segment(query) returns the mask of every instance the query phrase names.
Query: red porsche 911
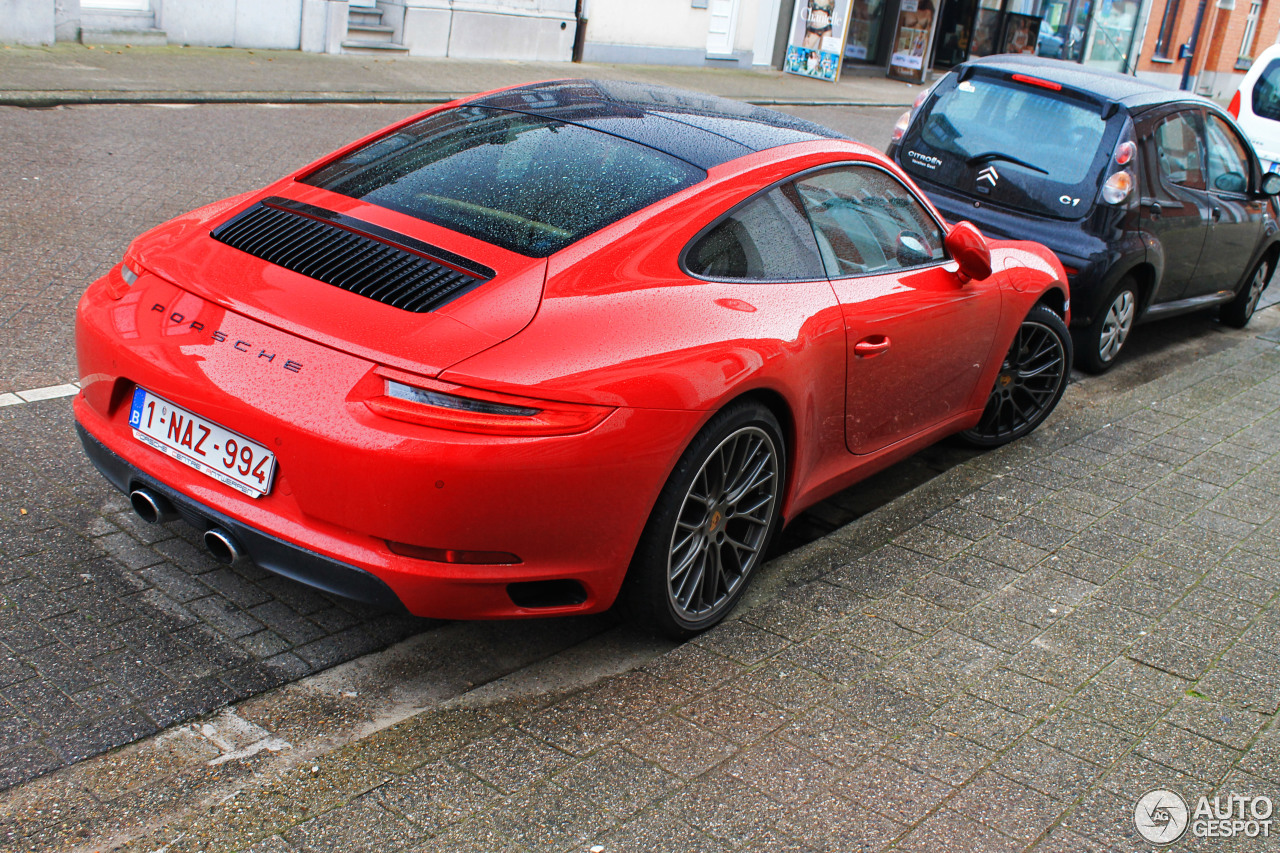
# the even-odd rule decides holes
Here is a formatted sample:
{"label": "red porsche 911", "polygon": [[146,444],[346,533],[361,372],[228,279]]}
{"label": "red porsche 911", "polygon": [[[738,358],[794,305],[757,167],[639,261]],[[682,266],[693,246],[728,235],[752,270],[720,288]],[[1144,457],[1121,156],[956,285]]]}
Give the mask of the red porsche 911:
{"label": "red porsche 911", "polygon": [[1071,359],[1065,272],[1055,257],[1036,243],[987,241],[968,223],[947,225],[901,170],[874,150],[791,116],[694,93],[634,84],[572,80],[521,86],[441,106],[359,141],[263,189],[195,210],[137,238],[118,267],[88,288],[76,312],[81,392],[74,404],[80,437],[91,460],[148,521],[186,519],[223,563],[247,562],[334,593],[444,619],[502,618],[600,612],[622,597],[633,615],[657,631],[683,637],[717,623],[735,605],[778,527],[813,503],[949,434],[989,447],[1026,435],[1048,416],[1063,392]]}

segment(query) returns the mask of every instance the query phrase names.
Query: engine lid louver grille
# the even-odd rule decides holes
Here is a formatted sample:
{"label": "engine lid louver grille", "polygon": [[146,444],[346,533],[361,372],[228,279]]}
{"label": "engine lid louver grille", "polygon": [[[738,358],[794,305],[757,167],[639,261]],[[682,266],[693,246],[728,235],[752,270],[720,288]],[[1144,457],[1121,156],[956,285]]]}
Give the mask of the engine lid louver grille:
{"label": "engine lid louver grille", "polygon": [[225,244],[292,271],[403,310],[420,313],[432,311],[494,277],[494,271],[442,249],[341,214],[283,198],[266,198],[214,229],[210,235]]}

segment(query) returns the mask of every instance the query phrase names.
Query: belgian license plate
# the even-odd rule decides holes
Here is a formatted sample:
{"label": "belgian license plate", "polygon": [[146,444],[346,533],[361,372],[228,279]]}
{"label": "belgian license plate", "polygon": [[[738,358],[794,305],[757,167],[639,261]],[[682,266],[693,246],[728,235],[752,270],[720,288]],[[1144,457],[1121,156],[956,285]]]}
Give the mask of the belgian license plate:
{"label": "belgian license plate", "polygon": [[129,422],[136,439],[173,458],[229,486],[253,497],[265,496],[271,489],[275,468],[275,455],[265,447],[139,387],[134,392]]}

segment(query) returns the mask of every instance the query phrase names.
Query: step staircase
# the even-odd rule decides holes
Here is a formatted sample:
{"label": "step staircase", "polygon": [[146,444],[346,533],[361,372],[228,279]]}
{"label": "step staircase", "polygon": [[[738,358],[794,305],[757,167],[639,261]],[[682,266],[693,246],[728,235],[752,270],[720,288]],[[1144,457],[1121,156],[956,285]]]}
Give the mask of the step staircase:
{"label": "step staircase", "polygon": [[359,7],[351,5],[348,12],[347,38],[342,41],[343,52],[353,54],[408,54],[408,48],[403,44],[394,41],[396,29],[383,23],[383,11],[376,7]]}

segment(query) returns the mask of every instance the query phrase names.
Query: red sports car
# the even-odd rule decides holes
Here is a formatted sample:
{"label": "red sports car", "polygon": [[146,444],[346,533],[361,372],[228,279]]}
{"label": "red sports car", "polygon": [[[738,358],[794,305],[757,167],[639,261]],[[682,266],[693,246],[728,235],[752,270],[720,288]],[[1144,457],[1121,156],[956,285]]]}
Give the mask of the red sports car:
{"label": "red sports car", "polygon": [[74,403],[80,436],[93,463],[152,522],[183,516],[224,563],[246,561],[325,590],[437,618],[502,618],[602,611],[623,594],[633,613],[655,629],[679,637],[714,625],[733,607],[779,526],[807,506],[949,434],[989,447],[1020,437],[1044,421],[1062,394],[1070,361],[1065,273],[1052,253],[1032,243],[989,243],[969,224],[946,225],[902,171],[872,149],[790,116],[696,93],[631,84],[572,80],[521,86],[441,106],[361,140],[263,189],[199,209],[138,237],[120,264],[88,289],[77,310],[77,348],[83,390]]}

